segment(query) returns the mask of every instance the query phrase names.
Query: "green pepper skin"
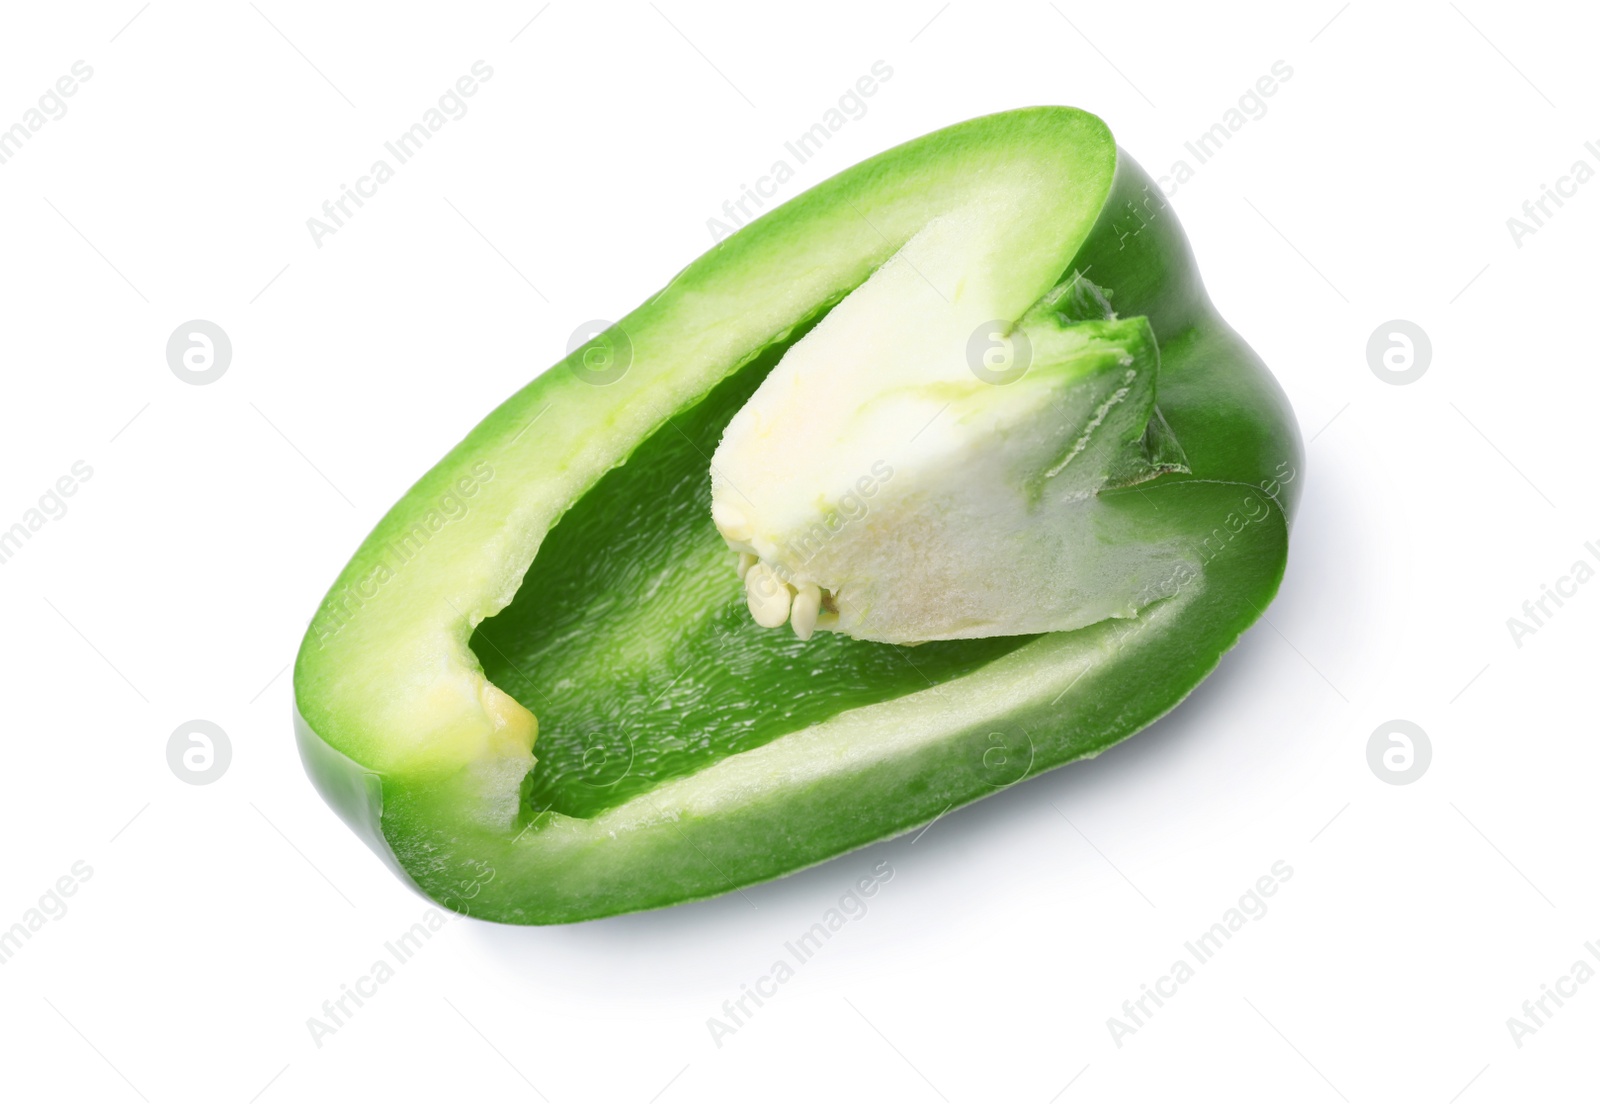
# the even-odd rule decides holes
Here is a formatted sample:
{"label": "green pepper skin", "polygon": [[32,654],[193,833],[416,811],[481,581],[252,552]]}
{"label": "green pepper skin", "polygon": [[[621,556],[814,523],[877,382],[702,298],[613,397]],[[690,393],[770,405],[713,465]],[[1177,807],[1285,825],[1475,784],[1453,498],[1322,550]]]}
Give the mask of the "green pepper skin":
{"label": "green pepper skin", "polygon": [[[437,903],[474,917],[519,924],[566,923],[705,898],[788,873],[925,824],[943,812],[1065,763],[1094,755],[1166,714],[1197,686],[1272,601],[1285,567],[1291,518],[1304,481],[1300,435],[1286,399],[1267,369],[1212,308],[1177,219],[1154,182],[1119,149],[1096,216],[1064,273],[1076,270],[1106,290],[1118,315],[1149,317],[1161,348],[1158,406],[1185,452],[1188,470],[1101,495],[1119,513],[1119,535],[1184,536],[1202,570],[1178,583],[1177,595],[1145,607],[1138,617],[1035,638],[971,671],[927,688],[829,718],[653,787],[585,818],[547,811],[483,811],[483,795],[503,792],[469,762],[384,761],[380,735],[362,734],[351,688],[366,679],[315,622],[297,660],[295,726],[304,765],[323,796],[396,872]],[[1092,143],[1099,121],[1068,109],[1040,108],[974,121],[908,145],[922,158],[983,137],[982,127],[1079,126]],[[435,470],[463,461],[561,393],[553,370],[509,401]],[[384,541],[407,500],[438,494],[430,473],[379,526],[362,551]],[[460,612],[460,640],[490,611]],[[360,552],[334,591],[365,569]],[[832,181],[806,195],[827,198]]]}

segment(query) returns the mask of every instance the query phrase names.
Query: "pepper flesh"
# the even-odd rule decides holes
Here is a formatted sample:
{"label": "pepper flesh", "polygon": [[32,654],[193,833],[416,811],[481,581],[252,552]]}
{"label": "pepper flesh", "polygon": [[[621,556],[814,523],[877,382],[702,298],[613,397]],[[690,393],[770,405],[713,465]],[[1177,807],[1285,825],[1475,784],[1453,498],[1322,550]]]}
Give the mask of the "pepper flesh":
{"label": "pepper flesh", "polygon": [[[1124,739],[1180,702],[1270,602],[1283,572],[1300,462],[1299,432],[1273,378],[1209,305],[1171,209],[1096,118],[1068,108],[1040,108],[974,120],[890,151],[828,181],[728,238],[617,327],[635,351],[626,375],[601,389],[565,365],[540,377],[495,411],[391,510],[342,573],[309,630],[296,664],[296,730],[309,774],[339,813],[419,890],[454,910],[510,923],[564,922],[683,902],[770,878],[919,825],[946,810]],[[629,455],[663,455],[679,428],[710,419],[721,388],[763,366],[933,218],[1000,179],[1024,183],[1030,243],[1015,277],[1026,304],[1073,271],[1092,273],[1124,316],[1146,316],[1161,350],[1160,406],[1190,470],[1098,494],[1118,541],[1182,540],[1197,566],[1137,616],[1031,638],[927,645],[937,687],[925,687],[869,643],[788,640],[794,650],[830,650],[841,691],[796,698],[769,717],[756,710],[799,654],[778,654],[741,689],[713,682],[675,691],[670,670],[682,649],[709,663],[741,649],[742,642],[675,636],[689,616],[653,613],[656,594],[743,599],[708,515],[704,474],[661,491],[706,522],[659,564],[618,570],[574,619],[609,630],[585,635],[542,623],[522,579],[584,574],[561,531],[608,522],[602,492],[637,478]],[[602,772],[591,772],[581,741],[569,772],[540,781],[540,769],[561,759],[564,703],[589,710],[632,672],[663,704],[640,698]],[[709,761],[671,748],[689,727],[720,752]],[[538,656],[539,635],[570,644],[569,665]],[[609,521],[619,535],[630,525],[621,510]],[[519,668],[540,679],[518,686]]]}

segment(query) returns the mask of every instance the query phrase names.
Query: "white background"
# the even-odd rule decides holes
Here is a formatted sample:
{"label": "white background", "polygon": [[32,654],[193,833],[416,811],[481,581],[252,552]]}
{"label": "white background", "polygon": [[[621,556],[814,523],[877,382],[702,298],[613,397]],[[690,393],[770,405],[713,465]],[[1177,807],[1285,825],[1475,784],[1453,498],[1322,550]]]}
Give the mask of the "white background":
{"label": "white background", "polygon": [[[1506,1024],[1600,940],[1594,696],[1600,582],[1586,585],[1520,646],[1505,623],[1600,540],[1593,490],[1594,265],[1600,182],[1590,182],[1519,246],[1505,223],[1599,141],[1592,13],[1546,4],[1103,5],[1071,2],[752,5],[517,3],[435,7],[125,3],[8,6],[0,30],[0,127],[16,122],[80,58],[94,75],[0,171],[0,354],[4,359],[0,530],[81,459],[94,475],[0,572],[9,735],[0,783],[0,928],[17,921],[80,859],[94,874],[0,971],[0,1095],[17,1102],[312,1104],[360,1101],[1070,1103],[1506,1103],[1594,1097],[1600,982],[1589,983],[1519,1045]],[[1268,615],[1178,712],[1095,762],[1056,771],[900,838],[735,897],[600,923],[528,931],[456,919],[320,1047],[306,1024],[426,909],[344,826],[307,783],[291,738],[288,663],[321,594],[380,513],[485,412],[560,355],[577,324],[627,312],[712,242],[705,224],[881,58],[894,75],[779,198],[905,139],[992,110],[1054,102],[1095,110],[1152,174],[1187,159],[1196,175],[1173,196],[1217,305],[1279,375],[1309,441],[1303,500],[1284,588]],[[320,248],[305,224],[479,58],[494,68],[469,108]],[[706,1023],[880,859],[894,879],[737,1033],[715,1044]],[[1107,1024],[1280,859],[1294,877],[1134,1035],[1115,1041]],[[165,364],[168,334],[199,317],[231,335],[234,361],[214,385],[183,384]],[[167,768],[168,735],[196,717],[227,731],[234,761],[219,782],[197,788]],[[1414,385],[1380,381],[1365,357],[1369,335],[1395,317],[1427,330],[1433,362]],[[1397,717],[1428,733],[1433,761],[1417,783],[1396,787],[1368,768],[1368,736]],[[1207,165],[1183,150],[1280,59],[1294,75]]]}

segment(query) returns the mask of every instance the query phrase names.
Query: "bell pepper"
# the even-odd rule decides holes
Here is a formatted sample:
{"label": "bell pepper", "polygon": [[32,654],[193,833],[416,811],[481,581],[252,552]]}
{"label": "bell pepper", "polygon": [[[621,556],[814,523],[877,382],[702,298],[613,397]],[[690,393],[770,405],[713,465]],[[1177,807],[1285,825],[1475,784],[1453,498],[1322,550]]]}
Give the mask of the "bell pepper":
{"label": "bell pepper", "polygon": [[[713,897],[915,828],[1018,781],[1107,749],[1169,711],[1197,686],[1273,599],[1285,566],[1291,517],[1303,482],[1300,437],[1285,397],[1265,366],[1211,306],[1172,208],[1096,116],[1045,106],[969,120],[887,151],[825,181],[719,242],[650,299],[505,401],[390,508],[340,574],[312,620],[295,662],[295,729],[306,770],[328,803],[404,879],[434,901],[466,915],[515,924],[565,923]],[[1084,385],[1125,369],[1137,421],[1120,423],[1114,448],[1074,451],[1081,513],[1027,514],[1057,467],[988,496],[948,487],[954,473],[1003,483],[1004,465],[944,465],[945,455],[981,459],[1019,439],[976,409],[908,464],[905,443],[887,440],[861,478],[867,520],[814,563],[861,581],[830,593],[779,555],[802,531],[773,524],[769,543],[722,506],[713,518],[714,455],[728,460],[777,366],[795,364],[809,335],[838,334],[859,290],[897,268],[909,288],[927,230],[979,210],[982,228],[923,256],[930,283],[955,313],[971,285],[1003,308],[997,327],[1043,324],[1053,362],[1012,380],[974,362],[973,388],[947,381],[957,404]],[[872,560],[922,519],[951,572],[972,561],[971,613],[928,593],[913,552]],[[855,310],[864,376],[920,330]],[[1036,602],[1022,602],[990,549],[1001,541],[1037,571]],[[1012,423],[1058,435],[1045,406],[1008,399]],[[994,543],[969,541],[989,498],[1010,512]],[[796,473],[824,471],[823,459],[798,435],[784,448]],[[763,503],[762,465],[744,465],[735,481]],[[937,491],[907,499],[937,469]]]}

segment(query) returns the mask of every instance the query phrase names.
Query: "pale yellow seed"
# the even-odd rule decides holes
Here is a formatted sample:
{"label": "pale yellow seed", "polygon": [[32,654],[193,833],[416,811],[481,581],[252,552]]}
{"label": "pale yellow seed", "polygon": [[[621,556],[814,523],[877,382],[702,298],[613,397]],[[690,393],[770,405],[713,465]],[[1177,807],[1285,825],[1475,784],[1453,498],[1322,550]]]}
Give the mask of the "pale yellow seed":
{"label": "pale yellow seed", "polygon": [[821,594],[819,586],[813,582],[800,586],[792,603],[790,619],[795,635],[802,640],[809,640],[817,625],[821,602]]}
{"label": "pale yellow seed", "polygon": [[748,607],[754,620],[763,627],[776,628],[788,621],[793,593],[789,585],[780,579],[766,564],[759,562],[748,570],[745,579]]}
{"label": "pale yellow seed", "polygon": [[747,574],[750,568],[757,563],[757,559],[755,555],[748,553],[742,552],[738,554],[737,573],[740,580],[746,579]]}

